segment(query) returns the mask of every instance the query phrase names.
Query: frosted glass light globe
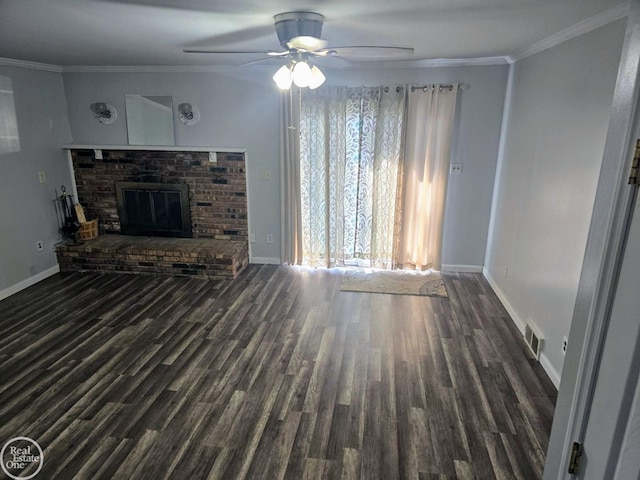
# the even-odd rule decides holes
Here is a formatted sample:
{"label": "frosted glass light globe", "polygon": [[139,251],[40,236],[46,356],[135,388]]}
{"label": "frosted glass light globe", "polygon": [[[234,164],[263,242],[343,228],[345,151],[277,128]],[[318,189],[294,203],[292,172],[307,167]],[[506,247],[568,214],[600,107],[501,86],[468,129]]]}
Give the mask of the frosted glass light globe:
{"label": "frosted glass light globe", "polygon": [[278,87],[283,90],[287,90],[290,88],[292,81],[292,73],[288,66],[289,65],[283,65],[272,77]]}
{"label": "frosted glass light globe", "polygon": [[312,76],[311,69],[306,62],[297,62],[293,70],[293,82],[296,86],[301,87],[306,87],[309,85]]}
{"label": "frosted glass light globe", "polygon": [[311,79],[308,86],[311,90],[319,87],[325,82],[326,78],[319,68],[316,66],[311,67]]}

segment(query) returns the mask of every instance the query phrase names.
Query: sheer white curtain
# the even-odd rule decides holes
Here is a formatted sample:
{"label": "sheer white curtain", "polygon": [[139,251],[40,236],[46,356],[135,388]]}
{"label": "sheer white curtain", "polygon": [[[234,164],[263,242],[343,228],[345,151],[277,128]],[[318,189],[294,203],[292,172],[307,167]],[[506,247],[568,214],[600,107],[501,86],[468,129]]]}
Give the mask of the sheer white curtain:
{"label": "sheer white curtain", "polygon": [[398,252],[400,265],[406,268],[426,269],[431,268],[438,270],[441,268],[443,231],[446,193],[448,178],[452,135],[458,86],[454,83],[451,87],[434,85],[418,89],[411,89],[408,96],[404,171],[402,227]]}
{"label": "sheer white curtain", "polygon": [[281,160],[280,164],[281,182],[281,263],[295,265],[302,263],[302,228],[300,170],[300,133],[299,129],[300,119],[299,107],[300,103],[300,89],[292,88],[287,92],[283,92],[281,96]]}
{"label": "sheer white curtain", "polygon": [[302,242],[303,263],[314,266],[361,265],[390,268],[393,263],[398,235],[398,186],[401,176],[403,122],[405,98],[405,87],[348,88],[344,87],[332,87],[303,92],[300,115],[300,151]]}

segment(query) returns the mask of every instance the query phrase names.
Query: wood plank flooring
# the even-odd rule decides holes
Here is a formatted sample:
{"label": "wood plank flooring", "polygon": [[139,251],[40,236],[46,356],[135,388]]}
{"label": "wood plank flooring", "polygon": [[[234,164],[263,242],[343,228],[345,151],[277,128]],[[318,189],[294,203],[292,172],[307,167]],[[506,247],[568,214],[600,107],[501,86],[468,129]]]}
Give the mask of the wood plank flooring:
{"label": "wood plank flooring", "polygon": [[98,274],[56,275],[0,303],[0,443],[18,435],[36,439],[45,452],[44,467],[35,479],[416,479],[541,479],[555,401],[555,389],[528,351],[512,322],[481,274],[444,274],[450,299],[340,292],[341,271],[252,265],[233,283],[191,279]]}

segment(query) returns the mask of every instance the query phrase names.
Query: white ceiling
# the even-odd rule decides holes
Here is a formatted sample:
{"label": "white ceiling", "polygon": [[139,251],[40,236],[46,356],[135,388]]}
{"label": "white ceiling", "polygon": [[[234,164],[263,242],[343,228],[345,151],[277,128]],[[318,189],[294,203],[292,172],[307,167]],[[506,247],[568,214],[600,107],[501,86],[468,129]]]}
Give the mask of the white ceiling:
{"label": "white ceiling", "polygon": [[354,45],[386,45],[411,46],[416,49],[412,60],[475,58],[513,55],[555,34],[626,3],[622,0],[317,0],[304,3],[294,0],[0,0],[0,57],[65,66],[217,66],[238,64],[260,57],[249,55],[208,55],[183,53],[182,48],[281,50],[273,26],[273,14],[295,10],[315,11],[325,16],[323,36],[331,46]]}

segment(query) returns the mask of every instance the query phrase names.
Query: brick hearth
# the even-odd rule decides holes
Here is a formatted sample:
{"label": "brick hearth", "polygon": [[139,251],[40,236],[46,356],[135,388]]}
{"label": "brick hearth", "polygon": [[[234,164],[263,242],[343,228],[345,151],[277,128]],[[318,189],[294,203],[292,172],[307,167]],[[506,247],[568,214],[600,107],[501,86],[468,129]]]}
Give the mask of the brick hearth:
{"label": "brick hearth", "polygon": [[190,276],[206,279],[233,279],[242,271],[249,261],[247,242],[204,239],[165,238],[159,237],[138,237],[118,235],[104,235],[78,246],[58,245],[56,249],[61,271],[100,271],[116,273],[128,273],[154,275]]}

